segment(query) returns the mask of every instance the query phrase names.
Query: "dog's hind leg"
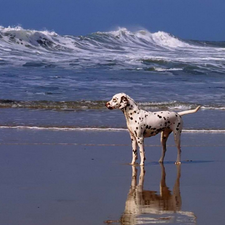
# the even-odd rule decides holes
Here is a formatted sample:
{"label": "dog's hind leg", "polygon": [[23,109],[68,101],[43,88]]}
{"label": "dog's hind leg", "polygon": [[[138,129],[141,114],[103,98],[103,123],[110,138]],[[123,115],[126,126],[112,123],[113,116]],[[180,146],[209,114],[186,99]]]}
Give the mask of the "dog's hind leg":
{"label": "dog's hind leg", "polygon": [[181,149],[180,140],[181,132],[180,130],[176,130],[175,132],[174,130],[174,138],[178,153],[177,154],[177,159],[175,163],[176,164],[181,164]]}
{"label": "dog's hind leg", "polygon": [[166,145],[167,140],[169,136],[172,131],[173,130],[167,129],[165,129],[165,130],[161,132],[161,138],[162,150],[162,154],[160,160],[159,158],[159,163],[163,163],[166,151],[167,150]]}

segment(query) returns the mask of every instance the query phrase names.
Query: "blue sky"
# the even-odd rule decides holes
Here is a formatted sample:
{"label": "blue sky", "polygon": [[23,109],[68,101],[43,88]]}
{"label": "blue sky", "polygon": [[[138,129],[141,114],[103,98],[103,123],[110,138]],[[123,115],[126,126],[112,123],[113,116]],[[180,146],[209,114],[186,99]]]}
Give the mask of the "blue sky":
{"label": "blue sky", "polygon": [[225,0],[0,0],[0,25],[6,27],[20,25],[24,28],[40,30],[47,29],[62,34],[79,35],[83,35],[99,31],[107,31],[114,30],[118,27],[125,27],[131,30],[145,28],[151,32],[164,31],[183,39],[206,40],[225,41]]}

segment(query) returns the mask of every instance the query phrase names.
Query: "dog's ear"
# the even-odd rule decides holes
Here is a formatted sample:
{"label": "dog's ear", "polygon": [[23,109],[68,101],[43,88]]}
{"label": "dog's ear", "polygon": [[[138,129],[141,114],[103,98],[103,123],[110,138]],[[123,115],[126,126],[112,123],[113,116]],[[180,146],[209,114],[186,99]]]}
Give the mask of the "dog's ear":
{"label": "dog's ear", "polygon": [[128,103],[128,98],[126,96],[122,96],[121,99],[120,103],[125,102],[123,103]]}
{"label": "dog's ear", "polygon": [[119,109],[123,109],[130,104],[129,103],[127,96],[126,98],[126,96],[122,96],[120,100],[120,102]]}

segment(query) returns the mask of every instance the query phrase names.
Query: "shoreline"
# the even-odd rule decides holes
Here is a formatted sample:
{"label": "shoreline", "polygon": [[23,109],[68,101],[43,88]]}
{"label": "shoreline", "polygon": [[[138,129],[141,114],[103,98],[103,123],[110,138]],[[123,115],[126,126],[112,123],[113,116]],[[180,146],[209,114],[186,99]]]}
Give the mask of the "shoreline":
{"label": "shoreline", "polygon": [[[124,131],[128,132],[127,128],[110,128],[98,127],[100,128],[94,127],[54,127],[34,126],[22,126],[18,125],[20,126],[0,126],[0,129],[19,129],[24,130],[22,129],[31,130],[43,130],[62,131],[93,131],[100,132],[104,131],[113,132]],[[225,133],[225,129],[211,129],[213,130],[207,129],[184,129],[183,128],[182,133]]]}

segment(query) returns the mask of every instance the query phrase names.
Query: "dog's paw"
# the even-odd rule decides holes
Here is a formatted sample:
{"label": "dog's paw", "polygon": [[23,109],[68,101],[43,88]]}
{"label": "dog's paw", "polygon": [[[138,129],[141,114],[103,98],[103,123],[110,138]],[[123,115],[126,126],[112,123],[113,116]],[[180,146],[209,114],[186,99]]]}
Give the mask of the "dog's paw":
{"label": "dog's paw", "polygon": [[139,164],[135,162],[134,163],[132,162],[128,164],[132,166],[137,166]]}

